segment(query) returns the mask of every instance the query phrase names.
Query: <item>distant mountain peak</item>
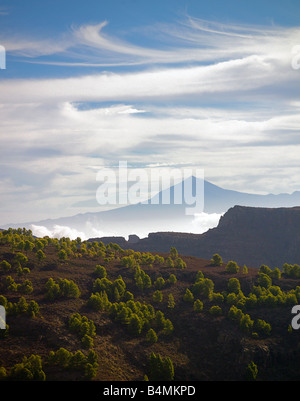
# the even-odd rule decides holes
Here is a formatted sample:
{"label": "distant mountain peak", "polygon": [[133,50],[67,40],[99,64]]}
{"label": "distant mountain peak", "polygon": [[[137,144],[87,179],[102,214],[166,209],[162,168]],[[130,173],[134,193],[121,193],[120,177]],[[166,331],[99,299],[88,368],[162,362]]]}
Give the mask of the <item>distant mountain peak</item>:
{"label": "distant mountain peak", "polygon": [[[300,206],[300,191],[296,191],[292,194],[266,195],[246,193],[222,188],[204,179],[191,176],[186,179],[161,191],[149,198],[148,202],[141,202],[119,207],[106,211],[80,213],[73,216],[16,224],[9,224],[2,227],[23,227],[32,229],[32,225],[41,226],[53,231],[54,226],[66,227],[71,230],[75,230],[89,237],[97,235],[101,236],[124,235],[136,234],[140,236],[145,236],[151,232],[163,231],[184,232],[203,232],[202,227],[206,230],[214,226],[217,218],[236,205],[252,207],[264,207],[271,208]],[[191,200],[196,195],[192,185],[198,184],[204,198],[204,207],[201,211],[204,219],[204,213],[215,217],[207,223],[197,220],[198,226],[195,226],[196,216],[186,214],[186,209],[192,206]],[[183,194],[181,203],[174,202],[174,193],[181,187],[184,191],[184,186],[191,183],[193,192],[186,197]],[[170,196],[170,201],[166,203],[160,201],[165,195]]]}

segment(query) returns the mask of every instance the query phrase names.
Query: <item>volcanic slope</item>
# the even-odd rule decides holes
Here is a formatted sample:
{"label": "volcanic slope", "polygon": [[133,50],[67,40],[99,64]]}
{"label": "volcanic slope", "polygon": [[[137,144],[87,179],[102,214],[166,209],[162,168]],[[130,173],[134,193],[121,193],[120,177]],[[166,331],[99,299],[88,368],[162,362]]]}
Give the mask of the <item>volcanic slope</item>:
{"label": "volcanic slope", "polygon": [[[248,366],[254,363],[259,371],[255,380],[299,380],[300,365],[299,336],[297,330],[291,329],[291,308],[300,301],[300,275],[298,267],[285,265],[282,270],[272,270],[265,266],[255,268],[237,267],[236,263],[213,266],[210,260],[176,254],[176,249],[172,248],[169,253],[155,254],[121,249],[118,245],[67,239],[34,238],[26,229],[4,231],[0,233],[0,303],[6,307],[8,330],[1,330],[0,365],[1,377],[8,380],[41,379],[58,381],[71,380],[87,380],[100,381],[109,380],[136,381],[156,378],[149,364],[151,354],[160,355],[163,360],[169,360],[174,370],[163,373],[170,380],[245,380]],[[40,359],[42,373],[28,373],[26,362],[33,355]],[[157,338],[150,336],[149,332],[156,332]]]}

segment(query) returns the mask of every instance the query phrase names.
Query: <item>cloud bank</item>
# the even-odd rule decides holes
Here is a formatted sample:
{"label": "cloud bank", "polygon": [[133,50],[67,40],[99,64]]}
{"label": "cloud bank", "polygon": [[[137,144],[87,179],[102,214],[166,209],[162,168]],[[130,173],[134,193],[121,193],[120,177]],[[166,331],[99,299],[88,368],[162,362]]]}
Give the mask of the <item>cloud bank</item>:
{"label": "cloud bank", "polygon": [[159,231],[165,231],[186,232],[190,233],[201,234],[218,225],[221,214],[214,214],[202,213],[194,216],[194,219],[191,225],[179,224],[168,222],[166,226],[146,224],[134,226],[129,223],[127,229],[121,229],[116,226],[113,226],[110,231],[103,231],[89,222],[88,222],[79,230],[71,227],[59,225],[55,225],[51,228],[40,225],[31,224],[29,228],[32,230],[33,235],[40,237],[48,236],[51,238],[57,238],[68,237],[73,240],[79,237],[84,240],[109,236],[122,236],[127,240],[130,234],[135,234],[142,238],[147,237],[149,233]]}
{"label": "cloud bank", "polygon": [[84,240],[89,238],[84,233],[76,230],[69,227],[65,226],[54,225],[53,229],[51,230],[43,226],[33,225],[31,225],[31,229],[34,236],[41,237],[43,237],[47,236],[51,238],[57,238],[59,239],[63,237],[67,237],[73,240],[79,237]]}

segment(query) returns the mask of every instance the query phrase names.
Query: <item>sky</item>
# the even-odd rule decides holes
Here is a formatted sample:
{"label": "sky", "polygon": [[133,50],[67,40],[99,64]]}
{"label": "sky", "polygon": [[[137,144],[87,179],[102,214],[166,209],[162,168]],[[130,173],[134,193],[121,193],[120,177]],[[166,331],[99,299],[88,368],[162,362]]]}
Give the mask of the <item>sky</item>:
{"label": "sky", "polygon": [[299,173],[300,81],[300,2],[296,0],[279,1],[173,0],[88,0],[84,2],[75,0],[1,0],[0,11],[0,49],[5,49],[5,69],[0,69],[0,225],[60,217],[101,210],[96,201],[97,182],[96,177],[99,169],[116,167],[120,161],[126,161],[129,168],[155,169],[186,168],[203,169],[205,179],[224,188],[251,193],[290,193],[300,189]]}

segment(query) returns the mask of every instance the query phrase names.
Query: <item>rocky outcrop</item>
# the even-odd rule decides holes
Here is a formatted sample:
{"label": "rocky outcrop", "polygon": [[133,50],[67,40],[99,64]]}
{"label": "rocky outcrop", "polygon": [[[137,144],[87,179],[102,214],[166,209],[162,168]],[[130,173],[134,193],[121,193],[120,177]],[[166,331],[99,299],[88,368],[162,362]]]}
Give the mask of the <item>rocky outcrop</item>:
{"label": "rocky outcrop", "polygon": [[300,262],[300,208],[258,208],[235,206],[229,210],[220,220],[218,227],[207,232],[199,238],[199,247],[204,253],[206,248],[206,250],[218,252],[226,261],[230,260],[234,260],[241,264],[245,264],[253,266],[259,266],[265,264],[271,267],[280,267],[285,263],[295,264]]}
{"label": "rocky outcrop", "polygon": [[[147,238],[133,241],[126,241],[124,237],[110,237],[109,240],[113,243],[115,238],[121,247],[134,249],[138,251],[169,252],[171,246],[175,246],[180,254],[210,259],[214,253],[219,253],[225,262],[233,260],[240,264],[255,267],[265,264],[271,267],[280,267],[285,263],[300,264],[300,207],[286,208],[263,208],[240,206],[233,206],[221,218],[217,227],[209,230],[203,234],[195,234],[167,232],[150,233]],[[107,239],[100,238],[104,243]]]}

